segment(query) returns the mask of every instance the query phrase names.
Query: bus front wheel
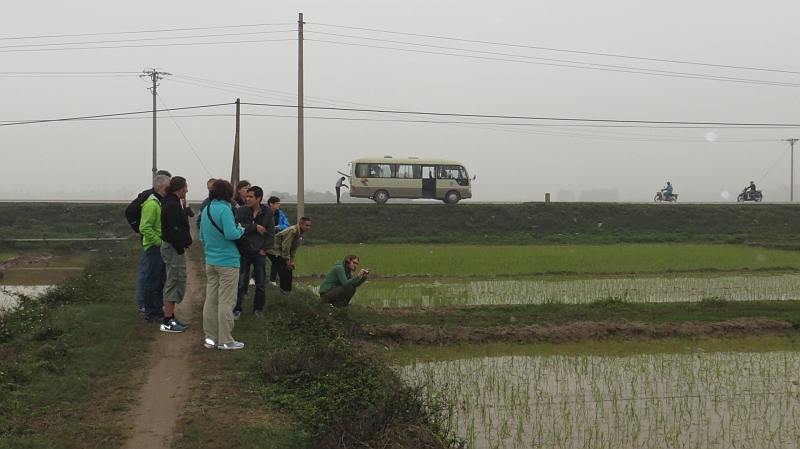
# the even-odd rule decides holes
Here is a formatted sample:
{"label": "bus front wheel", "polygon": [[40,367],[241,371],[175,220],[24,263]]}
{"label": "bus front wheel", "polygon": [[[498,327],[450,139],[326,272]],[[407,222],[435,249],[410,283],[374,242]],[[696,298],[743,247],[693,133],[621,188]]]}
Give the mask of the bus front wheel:
{"label": "bus front wheel", "polygon": [[376,203],[380,204],[384,204],[388,201],[389,197],[389,193],[384,190],[378,190],[374,195],[373,199]]}
{"label": "bus front wheel", "polygon": [[460,197],[459,193],[456,191],[450,191],[446,194],[444,202],[451,204],[455,204],[459,202],[461,198]]}

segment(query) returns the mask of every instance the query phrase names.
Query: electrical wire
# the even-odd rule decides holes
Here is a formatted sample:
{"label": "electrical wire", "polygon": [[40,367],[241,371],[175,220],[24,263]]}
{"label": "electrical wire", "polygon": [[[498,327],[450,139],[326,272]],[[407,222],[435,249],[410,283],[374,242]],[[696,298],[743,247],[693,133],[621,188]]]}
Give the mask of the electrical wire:
{"label": "electrical wire", "polygon": [[251,43],[276,42],[283,42],[287,41],[296,42],[296,39],[257,39],[253,40],[222,41],[216,42],[199,42],[177,43],[155,44],[129,45],[102,46],[88,47],[39,48],[27,49],[12,49],[0,50],[0,53],[19,52],[59,51],[76,50],[118,49],[125,48],[136,48],[159,47],[182,46],[207,45],[232,44]]}
{"label": "electrical wire", "polygon": [[775,162],[759,181],[758,184],[760,184],[772,170],[777,164],[785,155],[788,151],[791,146],[787,146],[787,148]]}
{"label": "electrical wire", "polygon": [[169,115],[172,118],[173,122],[194,154],[197,159],[206,171],[210,178],[212,176],[210,172],[205,165],[179,125],[172,114],[171,111],[164,102],[160,94],[156,93],[156,95],[161,102],[164,107],[164,109]]}
{"label": "electrical wire", "polygon": [[99,72],[0,72],[0,77],[26,77],[24,78],[33,77],[116,77],[139,76],[142,72],[103,72],[97,71]]}
{"label": "electrical wire", "polygon": [[546,62],[512,59],[500,57],[481,56],[466,54],[451,53],[436,51],[411,49],[347,42],[343,42],[306,38],[307,41],[368,48],[392,50],[406,52],[448,56],[476,59],[549,66],[622,73],[641,74],[656,76],[731,82],[738,83],[800,88],[800,84],[796,83],[749,79],[685,73],[652,70],[648,69],[597,67],[597,64],[574,62],[564,63]]}
{"label": "electrical wire", "polygon": [[520,48],[554,52],[559,52],[595,56],[667,63],[698,66],[766,72],[788,74],[800,74],[800,72],[796,71],[721,64],[707,63],[669,59],[645,57],[607,53],[563,49],[548,47],[515,44],[459,38],[393,31],[329,24],[322,23],[306,22],[307,25],[339,28],[407,36],[472,43]]}
{"label": "electrical wire", "polygon": [[[127,116],[143,114],[150,114],[154,111],[151,110],[147,111],[140,111],[104,114],[85,116],[69,117],[53,119],[42,119],[18,121],[10,121],[0,122],[0,127],[5,126],[10,126],[34,124],[60,122],[76,121]],[[218,104],[213,104],[173,108],[172,111],[181,110],[186,110],[208,108],[212,107],[227,106],[236,103],[222,103]],[[165,110],[158,110],[155,112],[162,112]]]}
{"label": "electrical wire", "polygon": [[242,28],[250,27],[273,26],[283,26],[296,25],[296,23],[264,23],[260,24],[233,25],[225,26],[198,27],[184,28],[180,28],[153,30],[126,31],[122,32],[87,33],[77,34],[48,35],[13,37],[0,37],[0,41],[5,40],[43,39],[55,38],[74,37],[99,36],[137,34],[175,32],[205,30],[219,29]]}

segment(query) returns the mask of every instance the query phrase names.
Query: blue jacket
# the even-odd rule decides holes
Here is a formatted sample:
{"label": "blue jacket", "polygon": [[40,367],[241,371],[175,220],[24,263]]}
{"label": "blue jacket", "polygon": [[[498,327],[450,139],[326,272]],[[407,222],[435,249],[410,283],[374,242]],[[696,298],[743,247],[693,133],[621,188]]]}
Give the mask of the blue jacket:
{"label": "blue jacket", "polygon": [[289,227],[290,225],[286,216],[282,210],[278,209],[274,215],[274,222],[277,227],[277,233],[282,231]]}
{"label": "blue jacket", "polygon": [[673,190],[673,186],[671,185],[667,185],[665,189],[666,190],[666,194],[667,196],[672,195]]}
{"label": "blue jacket", "polygon": [[[241,226],[237,226],[234,219],[234,215],[229,203],[214,198],[204,209],[202,213],[205,216],[200,225],[200,239],[204,246],[206,257],[206,263],[209,265],[240,268],[240,255],[234,241],[243,235],[244,230]],[[224,234],[213,225],[212,221],[222,228]],[[212,220],[209,221],[207,213],[211,215]]]}

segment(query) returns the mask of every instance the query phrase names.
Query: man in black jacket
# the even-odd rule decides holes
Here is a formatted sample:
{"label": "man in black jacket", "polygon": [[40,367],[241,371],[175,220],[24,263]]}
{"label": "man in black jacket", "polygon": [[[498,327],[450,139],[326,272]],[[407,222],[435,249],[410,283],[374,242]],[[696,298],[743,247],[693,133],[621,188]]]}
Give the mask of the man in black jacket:
{"label": "man in black jacket", "polygon": [[263,191],[259,186],[252,186],[247,191],[245,198],[247,204],[236,209],[235,218],[236,222],[246,230],[243,237],[249,243],[250,251],[241,254],[237,301],[234,311],[234,319],[237,321],[242,311],[242,300],[247,295],[250,276],[250,267],[253,266],[256,289],[254,300],[254,314],[258,317],[262,317],[265,302],[266,264],[266,251],[272,247],[274,240],[274,227],[273,214],[270,208],[262,205]]}
{"label": "man in black jacket", "polygon": [[160,250],[162,258],[166,265],[166,281],[164,289],[164,318],[160,330],[166,332],[183,332],[187,326],[179,321],[174,315],[175,305],[181,303],[186,291],[186,251],[192,242],[185,199],[189,187],[184,177],[176,176],[171,179],[162,202],[161,215],[162,244]]}

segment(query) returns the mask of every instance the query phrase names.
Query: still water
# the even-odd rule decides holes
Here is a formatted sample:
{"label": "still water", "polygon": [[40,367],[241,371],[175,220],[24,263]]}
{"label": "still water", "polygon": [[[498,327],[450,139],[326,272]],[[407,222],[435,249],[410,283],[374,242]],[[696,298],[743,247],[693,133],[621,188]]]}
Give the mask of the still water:
{"label": "still water", "polygon": [[42,293],[52,286],[50,285],[30,285],[26,286],[16,285],[0,285],[0,313],[10,310],[16,307],[18,303],[18,299],[16,294],[22,294],[30,296],[36,296]]}

